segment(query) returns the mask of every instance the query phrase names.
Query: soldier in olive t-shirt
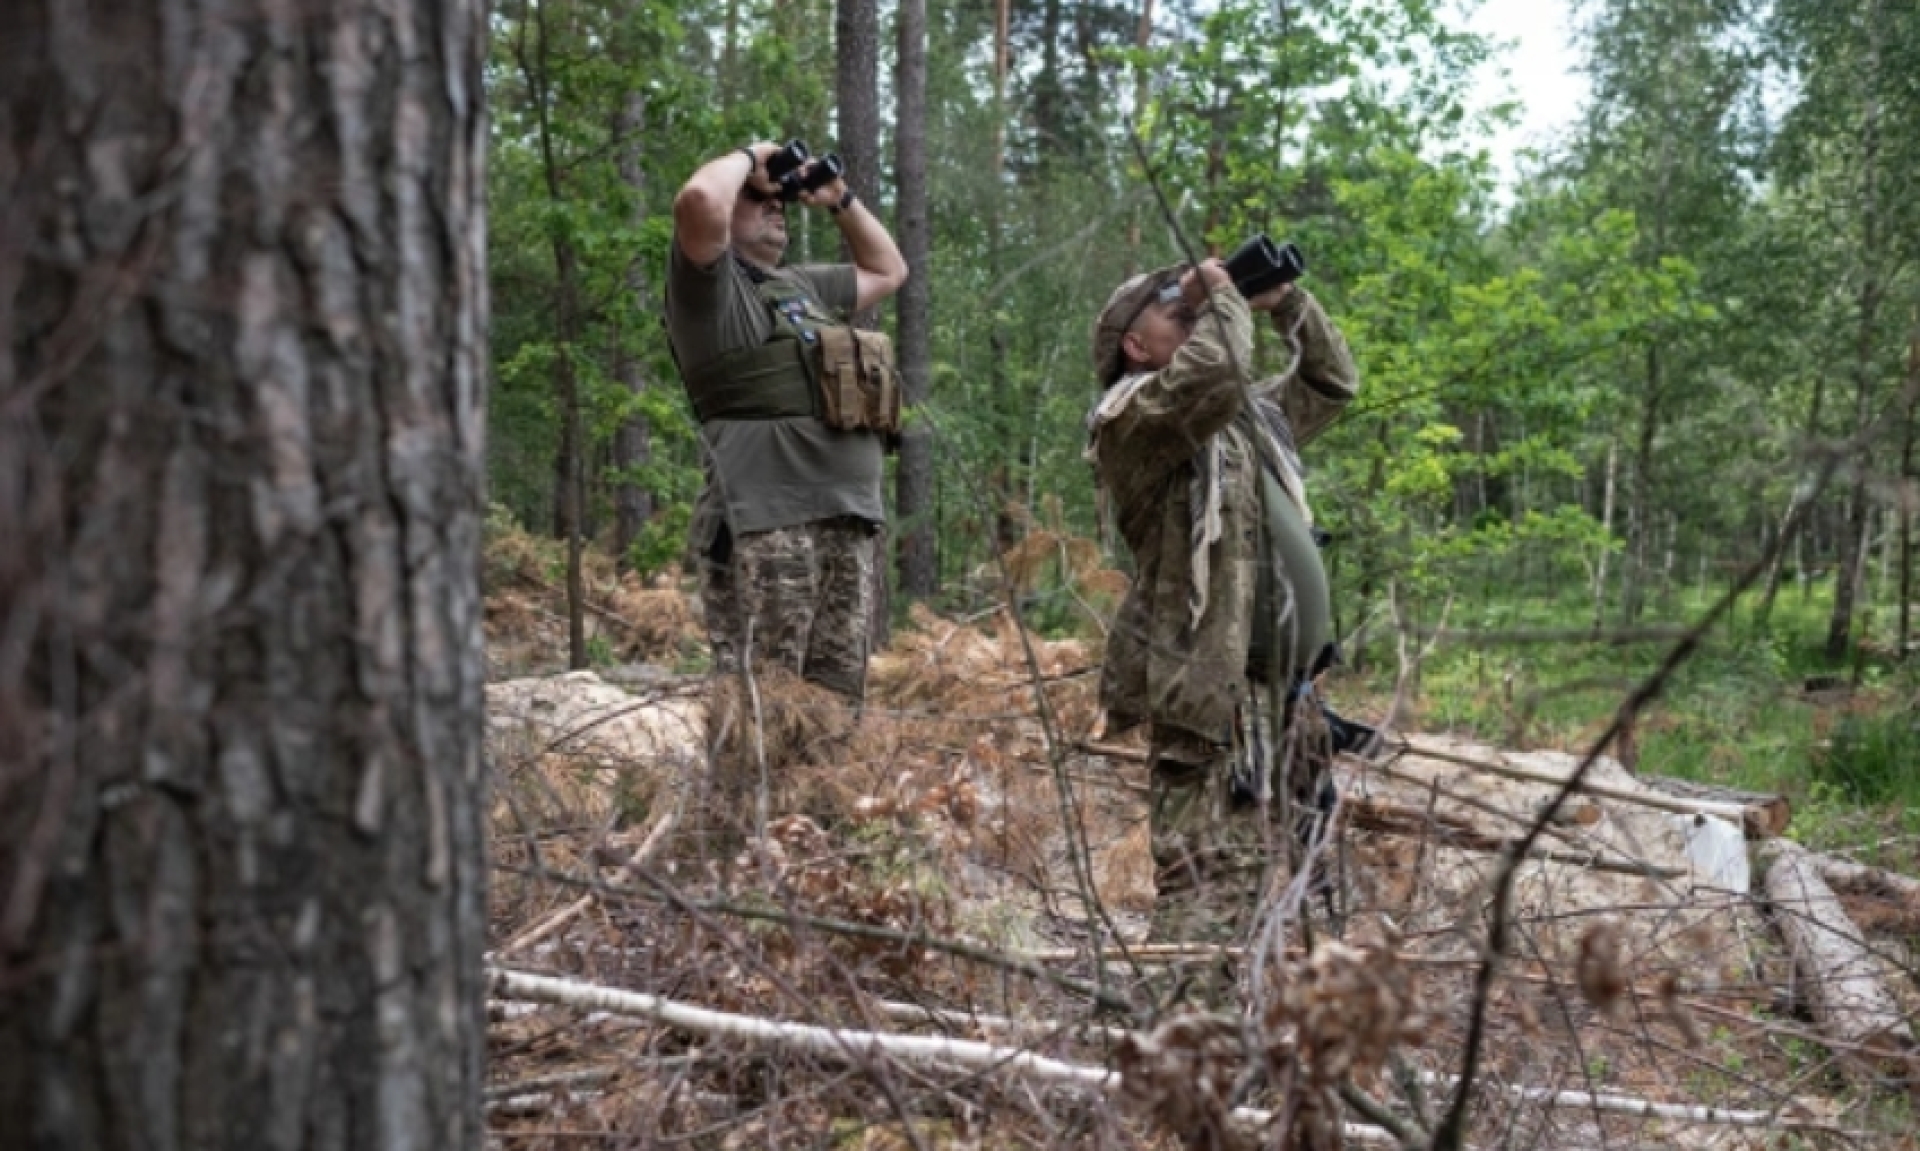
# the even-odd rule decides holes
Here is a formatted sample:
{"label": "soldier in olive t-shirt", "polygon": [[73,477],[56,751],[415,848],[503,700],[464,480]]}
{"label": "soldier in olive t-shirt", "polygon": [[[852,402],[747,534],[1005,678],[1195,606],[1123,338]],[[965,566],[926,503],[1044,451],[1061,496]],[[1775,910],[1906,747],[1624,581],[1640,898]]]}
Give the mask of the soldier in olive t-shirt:
{"label": "soldier in olive t-shirt", "polygon": [[[689,542],[702,570],[704,607],[717,671],[737,670],[748,657],[775,663],[858,700],[863,695],[876,532],[882,523],[883,443],[875,433],[832,429],[813,415],[752,414],[754,418],[710,418],[700,422],[707,482],[695,506]],[[697,170],[675,198],[675,234],[667,280],[667,324],[683,381],[708,380],[722,357],[768,344],[777,326],[755,278],[772,278],[801,286],[822,311],[840,317],[883,301],[905,281],[907,269],[892,238],[839,177],[798,195],[800,203],[831,212],[852,257],[852,264],[780,269],[787,243],[786,210],[765,170],[778,145],[760,143],[716,157]],[[730,364],[716,370],[722,381],[734,370]]]}
{"label": "soldier in olive t-shirt", "polygon": [[[698,556],[710,553],[723,526],[738,534],[770,530],[843,515],[855,516],[875,525],[885,522],[882,498],[883,452],[880,438],[870,433],[834,430],[812,416],[708,421],[700,425],[713,470],[695,513],[690,546]],[[746,268],[729,253],[707,269],[694,266],[676,244],[671,259],[667,299],[667,326],[683,373],[691,374],[723,354],[766,342],[773,333],[773,321]],[[768,273],[797,281],[830,310],[845,315],[854,302],[854,269],[850,266],[807,265]]]}

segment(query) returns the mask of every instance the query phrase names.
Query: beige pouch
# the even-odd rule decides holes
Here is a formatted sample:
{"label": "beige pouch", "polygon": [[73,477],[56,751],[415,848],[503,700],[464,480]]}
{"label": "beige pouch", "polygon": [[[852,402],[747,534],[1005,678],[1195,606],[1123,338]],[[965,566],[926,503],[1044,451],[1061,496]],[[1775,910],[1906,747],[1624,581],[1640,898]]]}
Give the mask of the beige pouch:
{"label": "beige pouch", "polygon": [[854,333],[858,343],[866,427],[873,431],[889,435],[898,433],[901,426],[901,389],[891,341],[884,333],[860,330]]}
{"label": "beige pouch", "polygon": [[822,419],[828,426],[843,430],[856,430],[866,427],[867,413],[866,393],[862,383],[858,342],[852,328],[833,326],[818,328],[821,356],[819,384],[822,398]]}

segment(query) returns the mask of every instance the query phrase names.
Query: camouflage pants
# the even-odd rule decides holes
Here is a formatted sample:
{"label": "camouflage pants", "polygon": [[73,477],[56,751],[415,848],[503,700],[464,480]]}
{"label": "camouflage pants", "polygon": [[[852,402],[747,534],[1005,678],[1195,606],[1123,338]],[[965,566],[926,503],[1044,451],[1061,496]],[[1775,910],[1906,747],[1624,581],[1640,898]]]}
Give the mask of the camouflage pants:
{"label": "camouflage pants", "polygon": [[1295,818],[1292,839],[1307,846],[1320,834],[1330,802],[1331,753],[1326,724],[1316,699],[1309,695],[1295,699],[1275,726],[1260,699],[1246,702],[1233,746],[1221,746],[1174,729],[1155,728],[1151,756],[1150,836],[1158,889],[1150,936],[1156,941],[1229,943],[1244,939],[1254,926],[1258,911],[1290,876],[1288,831],[1281,824],[1281,788],[1289,797]]}
{"label": "camouflage pants", "polygon": [[716,672],[737,672],[748,655],[757,663],[783,667],[856,701],[864,696],[877,535],[870,524],[855,517],[837,517],[790,527],[734,536],[727,563],[703,560],[703,600]]}

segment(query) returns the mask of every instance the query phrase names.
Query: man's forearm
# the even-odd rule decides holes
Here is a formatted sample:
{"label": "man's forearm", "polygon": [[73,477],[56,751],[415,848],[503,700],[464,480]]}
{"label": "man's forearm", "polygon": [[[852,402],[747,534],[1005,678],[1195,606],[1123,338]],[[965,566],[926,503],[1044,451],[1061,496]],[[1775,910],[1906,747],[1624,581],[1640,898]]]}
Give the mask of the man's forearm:
{"label": "man's forearm", "polygon": [[1270,313],[1275,327],[1291,344],[1297,358],[1279,399],[1299,444],[1306,444],[1332,423],[1356,397],[1359,386],[1359,370],[1343,336],[1313,296],[1298,288]]}
{"label": "man's forearm", "polygon": [[1349,401],[1357,392],[1359,383],[1357,366],[1343,336],[1314,297],[1303,289],[1296,288],[1271,314],[1273,325],[1279,333],[1297,343],[1298,373],[1303,382],[1329,398]]}
{"label": "man's forearm", "polygon": [[857,197],[853,203],[838,212],[834,217],[847,244],[850,258],[858,274],[859,296],[858,309],[870,307],[897,291],[907,278],[908,267],[895,241],[878,218]]}
{"label": "man's forearm", "polygon": [[716,156],[696,170],[679,191],[673,205],[676,239],[683,251],[699,265],[708,265],[724,251],[731,241],[731,217],[742,188],[759,165],[764,163],[763,154],[772,146],[757,144]]}

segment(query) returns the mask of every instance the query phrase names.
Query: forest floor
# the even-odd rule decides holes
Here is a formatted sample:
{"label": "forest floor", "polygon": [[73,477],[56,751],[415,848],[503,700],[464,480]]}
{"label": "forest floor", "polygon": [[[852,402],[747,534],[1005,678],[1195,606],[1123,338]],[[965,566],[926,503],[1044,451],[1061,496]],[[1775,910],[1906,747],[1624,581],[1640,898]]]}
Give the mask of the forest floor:
{"label": "forest floor", "polygon": [[[918,611],[873,660],[867,708],[857,718],[808,685],[760,680],[749,695],[698,673],[698,612],[682,590],[591,573],[593,671],[554,672],[567,633],[549,555],[526,537],[502,537],[488,546],[489,744],[496,777],[491,969],[540,979],[493,977],[488,1110],[499,1148],[738,1147],[1312,1146],[1330,1084],[1344,1078],[1405,1123],[1429,1128],[1448,1108],[1476,1013],[1485,1037],[1465,1146],[1519,1148],[1915,1146],[1911,1018],[1920,1011],[1920,899],[1904,889],[1840,891],[1876,978],[1903,1016],[1886,1043],[1838,1043],[1820,1017],[1824,989],[1796,968],[1780,922],[1801,913],[1764,898],[1761,851],[1709,863],[1686,799],[1607,757],[1588,776],[1606,795],[1580,794],[1513,874],[1509,959],[1476,1006],[1499,852],[1532,826],[1553,785],[1579,762],[1538,725],[1503,747],[1443,721],[1368,761],[1342,757],[1343,825],[1331,903],[1285,890],[1295,928],[1262,934],[1246,950],[1145,939],[1154,893],[1139,745],[1098,742],[1098,640],[1037,637],[1000,610],[957,621]],[[1225,981],[1253,1015],[1223,1024],[1191,1013]],[[1344,712],[1377,719],[1388,699],[1357,680],[1333,688]],[[1347,1109],[1347,1142],[1392,1147],[1396,1138]],[[1594,732],[1577,723],[1560,734],[1577,751]]]}

